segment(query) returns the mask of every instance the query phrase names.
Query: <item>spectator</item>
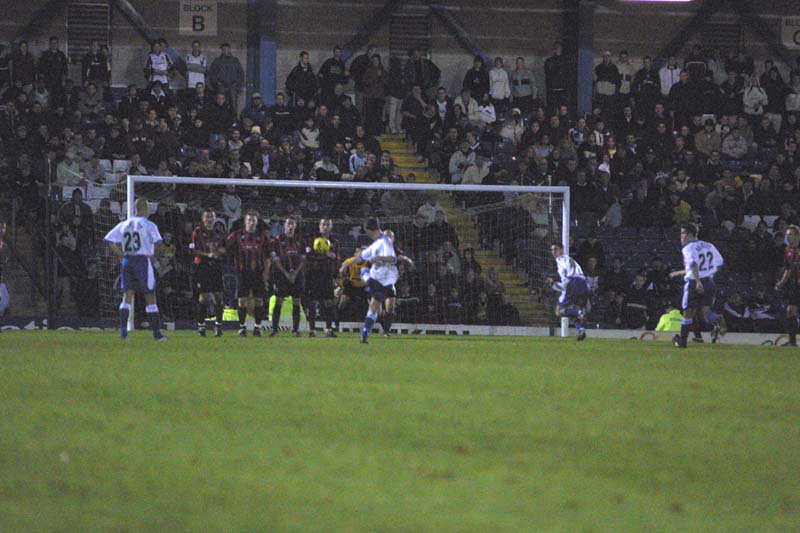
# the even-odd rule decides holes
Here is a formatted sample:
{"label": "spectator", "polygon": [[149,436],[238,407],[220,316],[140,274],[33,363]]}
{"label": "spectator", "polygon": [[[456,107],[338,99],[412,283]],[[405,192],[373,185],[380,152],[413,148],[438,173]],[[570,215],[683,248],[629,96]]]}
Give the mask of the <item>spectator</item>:
{"label": "spectator", "polygon": [[355,57],[351,63],[349,69],[350,78],[354,81],[355,97],[355,107],[359,112],[363,111],[364,102],[363,101],[363,89],[362,76],[372,63],[371,58],[377,51],[376,47],[372,44],[368,45],[365,53]]}
{"label": "spectator", "polygon": [[511,87],[508,74],[504,67],[502,58],[497,56],[494,60],[494,67],[489,71],[490,83],[490,88],[489,92],[493,106],[498,113],[505,113],[511,93]]}
{"label": "spectator", "polygon": [[681,311],[672,304],[666,304],[665,311],[661,316],[657,325],[654,331],[676,332],[680,331],[683,318]]}
{"label": "spectator", "polygon": [[747,83],[743,93],[743,103],[744,111],[747,115],[758,116],[765,114],[765,108],[768,103],[768,97],[765,90],[761,87],[758,77],[751,77]]}
{"label": "spectator", "polygon": [[286,90],[291,102],[297,107],[299,107],[299,98],[308,104],[316,98],[317,86],[317,78],[309,61],[309,54],[305,51],[301,51],[298,63],[289,74],[286,81]]}
{"label": "spectator", "polygon": [[383,114],[385,99],[385,74],[381,60],[380,54],[374,54],[371,59],[371,65],[362,76],[362,83],[364,88],[365,106],[365,117],[364,124],[366,132],[370,135],[379,135],[383,133]]}
{"label": "spectator", "polygon": [[632,87],[632,91],[637,103],[637,112],[645,116],[651,116],[655,103],[662,94],[661,89],[661,80],[659,72],[652,64],[652,58],[646,55],[643,59],[643,66],[635,75]]}
{"label": "spectator", "polygon": [[468,141],[462,141],[459,146],[459,151],[455,152],[450,158],[449,167],[450,182],[454,184],[461,183],[467,169],[475,164],[475,154],[470,148]]}
{"label": "spectator", "polygon": [[29,93],[33,86],[36,75],[36,67],[34,57],[29,50],[27,41],[23,40],[18,43],[18,49],[12,54],[11,61],[11,65],[12,83],[18,85],[25,93]]}
{"label": "spectator", "polygon": [[172,60],[165,51],[165,41],[159,40],[153,43],[151,52],[148,54],[144,69],[145,77],[149,84],[153,84],[157,81],[162,85],[169,86],[169,78],[173,71],[174,67]]}
{"label": "spectator", "polygon": [[462,90],[461,95],[456,98],[454,102],[454,107],[460,107],[466,116],[468,122],[472,125],[478,125],[481,120],[478,100],[471,96],[471,91],[466,88]]}
{"label": "spectator", "polygon": [[547,106],[553,110],[570,99],[567,91],[570,82],[569,69],[567,61],[562,54],[562,46],[560,42],[555,42],[553,49],[552,54],[544,63],[545,80],[547,95]]}
{"label": "spectator", "polygon": [[[471,97],[479,102],[483,102],[483,96],[489,93],[490,87],[490,78],[488,73],[485,68],[483,58],[479,56],[475,56],[472,68],[468,70],[464,78],[462,87],[469,91]],[[468,112],[467,107],[463,105],[461,106]]]}
{"label": "spectator", "polygon": [[187,72],[187,90],[191,91],[196,89],[198,84],[206,85],[206,76],[208,69],[208,62],[206,57],[202,52],[200,48],[200,42],[196,40],[192,42],[191,52],[186,55],[185,60]]}
{"label": "spectator", "polygon": [[435,90],[438,86],[441,74],[441,70],[430,60],[423,56],[423,50],[419,48],[412,48],[408,54],[409,58],[405,66],[404,82],[409,86],[417,85],[421,87],[422,93],[426,99],[433,99]]}
{"label": "spectator", "polygon": [[49,39],[49,48],[41,54],[37,67],[38,72],[42,78],[47,90],[54,102],[61,102],[63,99],[63,85],[67,77],[68,65],[66,55],[59,48],[59,38],[54,36]]}
{"label": "spectator", "polygon": [[[320,101],[328,103],[333,96],[337,85],[345,86],[348,82],[348,77],[345,64],[342,58],[342,48],[338,45],[333,48],[333,57],[328,58],[322,65],[318,73],[318,77],[320,92]],[[337,106],[332,108],[334,111]]]}
{"label": "spectator", "polygon": [[674,85],[679,82],[681,69],[678,66],[676,58],[674,56],[670,56],[666,64],[659,71],[661,94],[664,97],[668,97],[673,86]]}
{"label": "spectator", "polygon": [[208,83],[210,88],[217,93],[221,92],[225,94],[226,99],[230,102],[232,109],[238,109],[238,97],[241,86],[244,81],[244,72],[241,64],[238,58],[231,53],[230,43],[224,42],[220,45],[221,53],[212,63],[208,76]]}
{"label": "spectator", "polygon": [[511,73],[511,94],[514,104],[521,112],[528,113],[533,109],[533,101],[537,96],[537,88],[535,78],[531,70],[527,68],[523,57],[517,57],[516,60],[515,70]]}

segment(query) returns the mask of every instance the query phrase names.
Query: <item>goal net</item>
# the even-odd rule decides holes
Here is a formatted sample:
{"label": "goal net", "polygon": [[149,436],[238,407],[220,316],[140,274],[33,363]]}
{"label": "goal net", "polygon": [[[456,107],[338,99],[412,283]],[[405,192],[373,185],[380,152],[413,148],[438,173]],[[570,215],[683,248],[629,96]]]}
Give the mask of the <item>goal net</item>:
{"label": "goal net", "polygon": [[[401,264],[393,329],[417,331],[462,326],[470,333],[522,332],[501,327],[551,327],[557,324],[553,311],[553,298],[544,280],[555,275],[555,263],[549,252],[549,245],[557,240],[568,246],[569,193],[566,187],[436,185],[432,184],[298,181],[130,176],[97,202],[95,219],[102,233],[133,212],[133,199],[146,198],[151,204],[151,220],[157,224],[165,241],[157,255],[158,302],[165,321],[187,326],[192,324],[197,287],[190,243],[193,229],[201,224],[203,211],[214,209],[214,225],[225,234],[242,227],[244,214],[253,209],[259,215],[259,228],[274,239],[284,231],[284,222],[290,215],[299,221],[298,233],[310,251],[319,232],[319,220],[330,219],[334,226],[330,237],[339,242],[339,263],[370,242],[361,224],[369,217],[378,218],[382,229],[394,232],[396,249],[414,261],[414,268]],[[335,308],[326,310],[342,325],[362,323],[368,301],[358,267],[329,282],[335,284]],[[108,253],[99,260],[98,275],[101,313],[108,318],[116,317],[119,295],[119,264]],[[238,278],[232,257],[223,257],[223,299],[228,318],[235,320]],[[291,323],[291,313],[284,310],[281,327]],[[303,301],[303,311],[318,302]],[[304,269],[308,278],[318,275],[311,269]]]}

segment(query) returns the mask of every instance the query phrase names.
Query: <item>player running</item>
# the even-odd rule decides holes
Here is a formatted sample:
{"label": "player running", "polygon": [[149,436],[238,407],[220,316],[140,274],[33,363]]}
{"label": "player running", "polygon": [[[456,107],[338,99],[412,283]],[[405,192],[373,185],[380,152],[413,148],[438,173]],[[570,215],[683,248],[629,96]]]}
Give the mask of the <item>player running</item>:
{"label": "player running", "polygon": [[198,334],[202,337],[206,337],[206,328],[205,323],[207,315],[208,302],[213,302],[216,311],[214,331],[217,337],[223,336],[222,325],[224,309],[222,295],[223,290],[221,257],[225,254],[225,244],[226,236],[214,226],[215,218],[215,213],[213,209],[207,209],[202,216],[202,224],[194,229],[189,247],[194,256],[195,272],[195,286],[198,298],[196,312]]}
{"label": "player running", "polygon": [[153,331],[154,340],[166,342],[167,338],[161,333],[161,321],[158,307],[156,303],[156,281],[153,266],[156,245],[162,242],[162,238],[156,225],[147,219],[149,215],[149,206],[146,199],[141,198],[135,202],[135,216],[117,224],[104,238],[112,252],[121,259],[121,288],[123,299],[119,308],[120,336],[123,340],[127,338],[127,324],[131,309],[131,304],[136,291],[143,293],[146,301],[146,312]]}
{"label": "player running", "polygon": [[[583,341],[586,337],[586,332],[583,323],[584,311],[590,291],[581,267],[574,259],[564,253],[564,249],[562,243],[553,243],[551,247],[551,253],[555,260],[561,283],[553,285],[556,289],[561,291],[556,308],[556,315],[573,319],[577,333],[576,341]],[[552,284],[553,280],[548,278],[548,284]]]}
{"label": "player running", "polygon": [[269,337],[277,336],[283,299],[288,296],[292,296],[292,334],[295,338],[300,336],[299,329],[301,305],[305,284],[304,268],[306,263],[305,246],[300,237],[296,235],[297,221],[294,217],[288,217],[284,224],[284,233],[272,241],[272,284],[276,299],[272,314],[272,330]]}
{"label": "player running", "polygon": [[798,306],[800,306],[800,227],[793,225],[788,225],[785,231],[785,235],[787,243],[784,253],[784,271],[782,276],[775,286],[776,290],[788,289],[788,303],[786,311],[786,331],[790,340],[782,346],[797,347],[798,315]]}
{"label": "player running", "polygon": [[681,225],[680,236],[684,266],[684,270],[672,272],[670,278],[683,276],[685,281],[682,302],[683,318],[681,324],[680,335],[673,336],[673,344],[678,348],[687,348],[687,340],[695,318],[699,320],[703,318],[714,327],[713,337],[717,337],[726,333],[727,329],[723,316],[711,310],[715,297],[714,276],[724,262],[720,253],[714,245],[698,239],[698,229],[696,225],[691,223]]}
{"label": "player running", "polygon": [[239,274],[238,299],[239,336],[246,337],[247,333],[246,324],[248,305],[252,305],[255,321],[253,336],[261,337],[261,323],[266,315],[266,304],[268,297],[265,280],[269,272],[270,263],[269,256],[269,240],[266,233],[258,229],[258,215],[256,211],[251,210],[246,213],[244,220],[244,228],[233,232],[226,238],[226,251],[234,256],[237,270]]}
{"label": "player running", "polygon": [[315,327],[318,307],[325,320],[325,337],[336,337],[332,327],[333,322],[337,321],[337,309],[334,298],[334,288],[340,256],[340,243],[331,237],[331,233],[333,225],[331,219],[322,218],[319,222],[319,235],[306,248],[307,263],[306,306],[310,337],[316,336]]}
{"label": "player running", "polygon": [[387,298],[396,296],[395,285],[398,278],[397,259],[392,242],[380,229],[377,219],[372,218],[367,220],[364,227],[367,234],[374,241],[371,245],[364,249],[355,257],[351,257],[343,263],[339,272],[344,275],[351,263],[358,261],[370,261],[369,278],[366,283],[371,296],[361,335],[361,344],[367,344],[369,334],[377,319],[383,303]]}

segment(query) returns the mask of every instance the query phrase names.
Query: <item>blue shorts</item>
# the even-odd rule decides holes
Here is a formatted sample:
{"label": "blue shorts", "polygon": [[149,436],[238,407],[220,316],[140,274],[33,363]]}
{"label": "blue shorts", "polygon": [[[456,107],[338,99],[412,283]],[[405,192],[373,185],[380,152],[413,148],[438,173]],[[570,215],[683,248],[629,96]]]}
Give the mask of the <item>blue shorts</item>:
{"label": "blue shorts", "polygon": [[557,304],[562,307],[569,306],[578,306],[583,307],[586,305],[590,292],[588,285],[585,278],[577,277],[568,278],[569,282],[566,286],[566,290],[561,293]]}
{"label": "blue shorts", "polygon": [[388,298],[392,298],[396,297],[396,291],[394,285],[385,286],[376,280],[372,279],[369,279],[365,289],[368,294],[377,301],[381,303]]}
{"label": "blue shorts", "polygon": [[703,293],[699,294],[696,290],[696,284],[694,280],[685,281],[682,300],[682,309],[694,309],[706,306],[711,307],[715,301],[715,286],[713,278],[701,278],[701,282],[703,286]]}
{"label": "blue shorts", "polygon": [[134,291],[147,294],[155,292],[156,286],[155,274],[152,264],[147,256],[138,255],[136,256],[123,256],[121,264],[121,287],[121,292]]}

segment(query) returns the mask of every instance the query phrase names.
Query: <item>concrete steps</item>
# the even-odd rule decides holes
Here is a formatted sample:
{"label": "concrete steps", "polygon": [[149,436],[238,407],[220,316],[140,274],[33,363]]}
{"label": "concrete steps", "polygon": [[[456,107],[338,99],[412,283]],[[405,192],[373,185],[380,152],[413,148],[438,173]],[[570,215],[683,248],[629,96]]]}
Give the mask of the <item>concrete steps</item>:
{"label": "concrete steps", "polygon": [[[448,221],[454,228],[459,237],[461,249],[474,248],[476,260],[481,264],[483,271],[482,277],[486,278],[489,269],[494,269],[505,286],[506,292],[518,310],[524,325],[543,325],[549,323],[549,312],[541,302],[540,295],[532,291],[526,286],[525,275],[506,263],[505,259],[499,256],[495,251],[482,248],[476,223],[448,193],[440,192],[437,196],[437,200],[447,213]],[[418,162],[412,150],[400,134],[385,134],[381,140],[383,149],[389,150],[400,173],[405,175],[412,171],[415,175],[417,183],[436,183],[428,170],[426,162]]]}

